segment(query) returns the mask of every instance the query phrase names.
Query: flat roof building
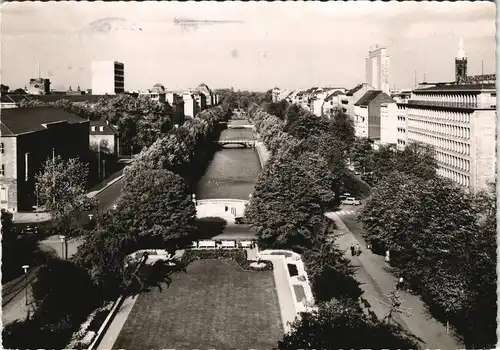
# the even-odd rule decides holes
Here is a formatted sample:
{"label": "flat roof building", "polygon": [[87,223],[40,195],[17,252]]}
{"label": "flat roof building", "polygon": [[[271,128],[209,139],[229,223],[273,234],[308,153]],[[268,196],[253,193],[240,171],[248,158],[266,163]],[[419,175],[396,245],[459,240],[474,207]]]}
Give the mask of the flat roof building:
{"label": "flat roof building", "polygon": [[97,95],[106,95],[121,94],[125,92],[124,85],[124,64],[116,61],[99,61],[95,62],[92,62],[92,94]]}

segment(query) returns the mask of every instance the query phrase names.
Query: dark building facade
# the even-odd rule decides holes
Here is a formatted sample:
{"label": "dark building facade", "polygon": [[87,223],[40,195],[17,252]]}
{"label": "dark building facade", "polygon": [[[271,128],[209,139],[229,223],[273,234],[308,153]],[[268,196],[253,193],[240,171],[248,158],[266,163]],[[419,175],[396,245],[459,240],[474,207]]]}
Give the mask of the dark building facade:
{"label": "dark building facade", "polygon": [[35,176],[42,168],[43,162],[50,157],[59,155],[65,159],[79,157],[83,162],[88,162],[89,152],[89,121],[80,118],[61,109],[37,107],[33,108],[15,108],[2,110],[1,127],[1,142],[0,146],[1,158],[0,181],[0,206],[12,212],[23,211],[30,211],[36,203],[35,182]]}

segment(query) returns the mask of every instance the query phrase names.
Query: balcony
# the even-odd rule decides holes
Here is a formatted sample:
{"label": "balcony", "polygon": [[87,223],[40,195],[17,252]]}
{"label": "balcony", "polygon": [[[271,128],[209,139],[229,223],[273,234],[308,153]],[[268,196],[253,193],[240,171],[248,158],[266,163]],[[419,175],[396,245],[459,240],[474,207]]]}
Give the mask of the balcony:
{"label": "balcony", "polygon": [[478,106],[477,102],[457,102],[439,101],[435,101],[413,100],[408,100],[408,105],[430,106],[433,107],[448,107],[457,108],[474,109],[478,108]]}

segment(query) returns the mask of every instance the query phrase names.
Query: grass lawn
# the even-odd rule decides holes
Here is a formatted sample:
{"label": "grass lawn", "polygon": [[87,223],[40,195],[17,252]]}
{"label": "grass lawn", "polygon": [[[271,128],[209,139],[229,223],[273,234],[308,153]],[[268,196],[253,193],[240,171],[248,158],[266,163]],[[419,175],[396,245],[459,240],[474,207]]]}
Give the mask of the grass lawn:
{"label": "grass lawn", "polygon": [[273,348],[283,336],[283,331],[277,295],[272,271],[262,271],[258,272],[244,271],[234,262],[229,260],[196,260],[188,266],[187,273],[181,272],[172,276],[170,287],[162,283],[161,290],[157,286],[139,296],[114,345],[114,349],[201,349],[266,349]]}

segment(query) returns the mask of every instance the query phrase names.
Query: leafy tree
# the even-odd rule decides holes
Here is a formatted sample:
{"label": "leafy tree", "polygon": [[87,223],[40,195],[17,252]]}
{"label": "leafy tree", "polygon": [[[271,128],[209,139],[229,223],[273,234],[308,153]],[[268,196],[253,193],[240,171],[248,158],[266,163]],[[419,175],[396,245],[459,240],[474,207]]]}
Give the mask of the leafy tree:
{"label": "leafy tree", "polygon": [[354,142],[349,156],[356,170],[363,173],[370,172],[374,170],[374,162],[375,152],[373,149],[373,144],[370,139],[366,138],[356,138],[355,142]]}
{"label": "leafy tree", "polygon": [[497,341],[496,332],[496,310],[490,306],[495,305],[497,298],[497,276],[496,272],[497,260],[497,223],[496,216],[497,212],[496,191],[495,184],[493,183],[488,186],[487,190],[479,192],[476,196],[479,214],[479,229],[477,233],[477,240],[474,245],[470,247],[470,252],[467,257],[468,263],[471,267],[469,277],[466,281],[468,286],[467,302],[468,308],[465,312],[465,326],[466,340],[468,347],[494,348]]}
{"label": "leafy tree", "polygon": [[435,158],[435,151],[433,147],[422,143],[410,143],[401,151],[396,151],[396,170],[399,171],[415,175],[423,179],[430,179],[436,176],[437,162]]}
{"label": "leafy tree", "polygon": [[96,228],[86,235],[83,242],[74,257],[76,264],[86,270],[94,284],[97,286],[106,298],[114,298],[126,288],[132,279],[133,275],[133,271],[125,264],[126,257],[140,248],[137,238],[131,231],[124,228],[124,224],[119,215],[113,214],[105,214],[104,218],[100,221]]}
{"label": "leafy tree", "polygon": [[59,156],[47,159],[43,165],[41,171],[36,176],[36,183],[38,187],[38,192],[39,200],[53,216],[55,220],[67,221],[81,208],[81,204],[87,200],[85,195],[88,172],[87,165],[83,163],[77,158],[73,158],[66,160]]}
{"label": "leafy tree", "polygon": [[474,346],[486,347],[494,342],[494,314],[486,308],[495,298],[496,283],[495,266],[496,256],[495,233],[496,221],[486,219],[481,227],[478,208],[489,208],[487,212],[493,212],[494,204],[488,204],[481,206],[476,205],[474,196],[449,180],[437,176],[428,180],[417,177],[395,172],[390,177],[386,177],[377,185],[360,216],[368,239],[378,240],[391,250],[391,263],[400,269],[415,290],[419,292],[434,314],[444,322],[449,320],[464,336],[467,342],[473,342]]}
{"label": "leafy tree", "polygon": [[420,348],[414,339],[399,327],[367,319],[357,305],[352,302],[333,300],[320,304],[317,310],[307,313],[300,313],[300,319],[296,320],[292,326],[292,331],[284,336],[283,340],[279,341],[277,348],[282,349],[416,349]]}
{"label": "leafy tree", "polygon": [[157,247],[162,247],[175,250],[179,244],[184,243],[186,238],[193,234],[196,228],[195,218],[196,213],[189,189],[185,181],[178,175],[166,170],[135,169],[137,170],[129,172],[125,175],[125,182],[122,196],[119,203],[120,209],[117,215],[122,228],[140,237],[145,244],[152,243]]}
{"label": "leafy tree", "polygon": [[336,236],[333,231],[335,224],[330,220],[325,218],[321,230],[319,230],[317,235],[313,237],[313,243],[310,248],[303,251],[302,255],[309,277],[312,282],[312,288],[317,302],[328,301],[334,298],[358,298],[361,292],[357,282],[353,279],[355,270],[347,258],[344,257],[344,252],[340,250],[334,241]]}
{"label": "leafy tree", "polygon": [[325,201],[333,196],[329,189],[328,184],[324,184],[318,176],[327,166],[327,162],[317,156],[310,154],[303,154],[299,159],[292,159],[287,153],[272,155],[257,180],[253,196],[245,214],[250,223],[252,228],[257,234],[261,245],[267,247],[285,248],[296,247],[308,247],[312,244],[311,240],[321,226],[326,205]]}

